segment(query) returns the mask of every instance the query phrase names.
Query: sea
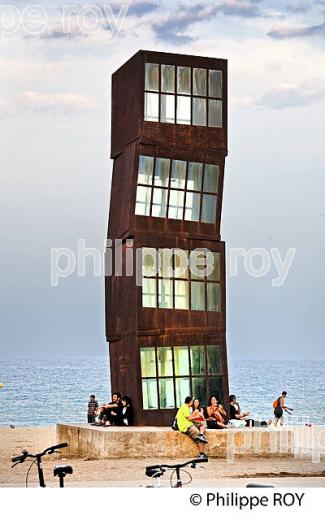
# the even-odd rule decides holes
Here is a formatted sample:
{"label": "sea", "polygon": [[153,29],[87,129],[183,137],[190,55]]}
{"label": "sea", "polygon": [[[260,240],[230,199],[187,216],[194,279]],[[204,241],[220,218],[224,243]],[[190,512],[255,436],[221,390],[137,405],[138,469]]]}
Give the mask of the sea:
{"label": "sea", "polygon": [[[93,392],[100,404],[110,399],[109,363],[107,357],[89,357],[45,357],[22,359],[0,358],[0,422],[1,426],[53,425],[59,422],[82,423],[86,421],[88,396]],[[288,393],[286,404],[295,410],[292,416],[286,416],[286,421],[295,424],[325,424],[325,388],[324,383],[325,361],[294,361],[234,360],[229,363],[229,375],[230,393],[235,393],[243,411],[250,411],[256,419],[268,419],[273,417],[273,402],[285,389]]]}

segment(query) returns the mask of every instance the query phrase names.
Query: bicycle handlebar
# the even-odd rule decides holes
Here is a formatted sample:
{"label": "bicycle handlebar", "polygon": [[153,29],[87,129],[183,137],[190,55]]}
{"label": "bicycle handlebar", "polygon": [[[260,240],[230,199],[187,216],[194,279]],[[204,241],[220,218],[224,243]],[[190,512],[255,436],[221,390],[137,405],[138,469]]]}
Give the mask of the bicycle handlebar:
{"label": "bicycle handlebar", "polygon": [[146,467],[146,475],[152,477],[160,476],[164,473],[166,469],[173,469],[175,470],[183,468],[190,465],[194,468],[195,468],[197,463],[198,464],[204,462],[208,462],[208,459],[193,459],[191,460],[181,464],[175,464],[171,465],[165,464],[160,464],[149,466]]}
{"label": "bicycle handlebar", "polygon": [[22,455],[18,456],[12,458],[12,462],[15,463],[21,463],[25,462],[26,458],[40,458],[47,454],[52,454],[56,451],[60,449],[68,447],[68,443],[63,443],[49,447],[42,452],[34,455],[30,453],[25,450],[22,451]]}
{"label": "bicycle handlebar", "polygon": [[15,463],[22,462],[27,458],[27,454],[23,453],[23,455],[17,456],[12,458],[12,462]]}
{"label": "bicycle handlebar", "polygon": [[55,445],[51,447],[44,450],[43,455],[45,455],[47,453],[52,453],[57,450],[68,447],[68,443],[60,443],[62,444]]}

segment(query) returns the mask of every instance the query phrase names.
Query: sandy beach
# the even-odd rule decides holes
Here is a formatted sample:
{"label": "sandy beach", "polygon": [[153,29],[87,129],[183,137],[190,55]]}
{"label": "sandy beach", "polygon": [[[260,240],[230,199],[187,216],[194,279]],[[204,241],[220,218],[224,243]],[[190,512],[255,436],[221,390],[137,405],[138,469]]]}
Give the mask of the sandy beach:
{"label": "sandy beach", "polygon": [[[210,459],[208,463],[199,468],[190,471],[193,479],[191,486],[202,486],[217,487],[236,486],[240,487],[245,486],[250,482],[270,484],[283,487],[290,486],[325,487],[325,461],[315,464],[308,458],[287,458],[273,459],[248,457],[244,459],[236,459],[234,464],[228,464],[226,460],[220,459]],[[155,459],[136,460],[132,459],[112,460],[102,460],[68,459],[63,456],[48,456],[44,458],[44,464],[47,486],[58,486],[58,481],[53,475],[53,469],[56,464],[71,464],[74,469],[74,474],[66,478],[66,486],[89,487],[119,487],[126,486],[131,487],[146,486],[152,483],[151,479],[145,476],[144,469],[146,465],[162,462]],[[45,448],[56,443],[56,430],[54,425],[46,427],[17,427],[13,429],[6,427],[0,427],[0,487],[20,487],[25,485],[25,478],[29,463],[20,464],[11,470],[11,457],[19,454],[23,448],[33,452],[40,451]],[[30,486],[37,485],[37,471],[33,467],[29,479]],[[162,478],[162,483],[168,485],[169,477]]]}

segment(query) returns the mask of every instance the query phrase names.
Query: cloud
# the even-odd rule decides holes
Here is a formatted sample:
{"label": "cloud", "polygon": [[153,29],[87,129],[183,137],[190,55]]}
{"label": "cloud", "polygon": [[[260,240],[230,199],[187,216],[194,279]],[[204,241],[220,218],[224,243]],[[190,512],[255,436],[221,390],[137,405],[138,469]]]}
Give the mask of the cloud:
{"label": "cloud", "polygon": [[216,6],[199,4],[190,6],[180,5],[178,11],[173,12],[172,14],[153,24],[152,27],[157,38],[157,39],[178,45],[186,44],[191,42],[195,39],[184,32],[194,24],[208,19],[216,14],[217,10]]}
{"label": "cloud", "polygon": [[311,104],[325,96],[325,85],[307,84],[294,84],[284,83],[274,87],[263,95],[261,99],[254,103],[257,106],[263,106],[279,110],[290,108],[303,106]]}
{"label": "cloud", "polygon": [[325,22],[321,23],[323,24],[317,25],[308,26],[300,27],[285,27],[271,30],[267,35],[273,39],[281,40],[296,38],[304,38],[316,36],[325,36]]}
{"label": "cloud", "polygon": [[149,1],[145,1],[141,0],[139,1],[134,1],[130,6],[128,10],[128,16],[131,16],[140,17],[144,15],[152,12],[158,9],[160,5],[155,2]]}
{"label": "cloud", "polygon": [[243,0],[224,0],[218,5],[217,10],[227,16],[235,16],[247,18],[253,18],[260,17],[266,15],[260,9],[258,5],[259,1],[255,1],[251,0],[247,1]]}
{"label": "cloud", "polygon": [[258,5],[259,0],[224,0],[216,4],[195,4],[190,6],[183,4],[179,5],[177,11],[172,12],[169,16],[155,20],[152,25],[156,38],[159,40],[178,45],[182,45],[190,43],[196,39],[186,32],[195,24],[204,21],[209,21],[219,13],[228,16],[235,16],[247,18],[254,18],[267,16],[260,9]]}
{"label": "cloud", "polygon": [[92,97],[76,94],[52,94],[33,91],[25,91],[19,95],[19,100],[22,107],[37,112],[41,112],[54,111],[59,112],[82,111],[87,111],[92,110],[97,107],[97,103],[94,97]]}
{"label": "cloud", "polygon": [[49,30],[39,35],[39,40],[74,40],[80,38],[87,38],[88,34],[83,32],[77,27],[71,27],[68,31],[64,30],[60,27]]}
{"label": "cloud", "polygon": [[292,0],[285,5],[285,9],[287,12],[294,13],[306,13],[312,10],[313,7],[311,2],[308,0],[299,0],[301,1],[296,0]]}

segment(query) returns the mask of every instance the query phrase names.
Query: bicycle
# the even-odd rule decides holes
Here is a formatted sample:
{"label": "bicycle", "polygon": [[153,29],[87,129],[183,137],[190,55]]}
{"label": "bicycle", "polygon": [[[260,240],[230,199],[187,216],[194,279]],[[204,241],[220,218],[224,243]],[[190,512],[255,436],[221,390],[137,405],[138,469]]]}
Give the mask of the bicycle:
{"label": "bicycle", "polygon": [[[146,467],[145,473],[148,477],[156,479],[154,486],[146,486],[149,487],[161,487],[160,482],[160,477],[162,477],[166,471],[173,470],[170,479],[170,487],[175,488],[180,488],[186,485],[188,485],[192,482],[192,478],[191,474],[187,471],[182,469],[187,466],[189,466],[193,469],[195,469],[199,463],[208,462],[208,458],[202,458],[198,459],[193,459],[184,463],[180,464],[174,464],[170,465],[164,464],[159,464]],[[181,473],[182,471],[191,478],[187,482],[183,483],[181,479]],[[176,473],[176,483],[177,484],[173,485],[173,477]]]}
{"label": "bicycle", "polygon": [[[31,468],[35,464],[37,464],[39,483],[40,487],[44,488],[46,487],[42,462],[42,457],[48,454],[61,453],[59,450],[68,447],[68,443],[64,443],[49,447],[40,453],[34,454],[29,453],[27,450],[23,450],[21,455],[12,458],[13,463],[12,468],[19,464],[24,463],[26,459],[30,458],[34,459],[31,464],[27,471],[26,478],[26,489],[28,486],[28,480]],[[68,474],[72,474],[74,469],[70,466],[61,467],[63,466],[56,466],[54,469],[54,476],[58,476],[59,478],[60,487],[64,487],[64,477]]]}

